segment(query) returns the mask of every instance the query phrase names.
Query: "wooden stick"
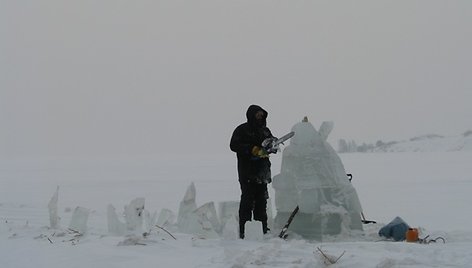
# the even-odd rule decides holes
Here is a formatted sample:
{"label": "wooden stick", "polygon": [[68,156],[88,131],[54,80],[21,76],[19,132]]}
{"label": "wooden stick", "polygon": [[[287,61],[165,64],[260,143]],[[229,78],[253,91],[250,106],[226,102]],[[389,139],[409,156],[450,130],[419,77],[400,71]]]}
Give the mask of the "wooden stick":
{"label": "wooden stick", "polygon": [[173,238],[175,239],[173,240],[177,240],[176,237],[175,238],[172,234],[162,227],[158,225],[154,225],[157,227],[161,229],[171,236]]}
{"label": "wooden stick", "polygon": [[327,261],[331,264],[333,264],[337,262],[345,253],[345,251],[343,251],[343,253],[338,257],[334,260],[334,259],[330,257],[325,254],[324,253],[318,246],[317,249],[325,259]]}

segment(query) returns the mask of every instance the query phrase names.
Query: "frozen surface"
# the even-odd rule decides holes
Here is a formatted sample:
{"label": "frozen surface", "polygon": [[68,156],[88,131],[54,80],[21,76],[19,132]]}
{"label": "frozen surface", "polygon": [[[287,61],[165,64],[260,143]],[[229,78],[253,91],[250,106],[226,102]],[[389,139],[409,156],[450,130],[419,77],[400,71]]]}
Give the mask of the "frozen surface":
{"label": "frozen surface", "polygon": [[[353,174],[352,184],[357,190],[364,213],[368,219],[377,220],[379,224],[364,225],[364,233],[342,236],[320,242],[304,240],[289,231],[289,239],[285,241],[277,238],[278,230],[272,227],[272,237],[265,237],[261,242],[235,239],[235,219],[227,215],[228,228],[220,238],[204,239],[167,227],[176,240],[159,228],[153,228],[147,238],[111,235],[108,231],[107,208],[110,203],[116,207],[116,214],[121,220],[124,206],[137,197],[146,198],[146,209],[151,213],[165,211],[160,222],[172,222],[188,186],[194,181],[196,190],[196,204],[200,206],[209,202],[238,201],[240,195],[234,155],[230,153],[223,155],[147,156],[129,158],[113,157],[97,159],[4,159],[0,165],[0,255],[3,267],[149,267],[325,267],[315,248],[319,247],[328,254],[337,256],[346,251],[335,267],[469,267],[472,262],[472,216],[470,212],[472,185],[472,153],[453,152],[449,153],[413,153],[345,154],[341,156],[346,172]],[[426,245],[384,241],[377,235],[378,229],[397,216],[402,217],[409,225],[420,229],[420,236],[444,237],[447,242]],[[48,204],[57,186],[61,186],[58,197],[58,215],[61,219],[60,228],[66,228],[72,217],[73,209],[79,206],[90,209],[86,235],[79,237],[65,229],[50,229]],[[272,156],[273,174],[279,174],[281,165],[281,155]]]}

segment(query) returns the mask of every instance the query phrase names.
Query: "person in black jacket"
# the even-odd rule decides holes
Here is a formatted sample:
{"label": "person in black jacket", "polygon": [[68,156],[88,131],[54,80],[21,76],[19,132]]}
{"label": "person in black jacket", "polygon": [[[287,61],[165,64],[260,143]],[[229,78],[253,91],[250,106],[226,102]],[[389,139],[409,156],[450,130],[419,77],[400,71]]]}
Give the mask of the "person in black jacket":
{"label": "person in black jacket", "polygon": [[240,125],[235,129],[231,138],[230,147],[237,154],[239,183],[241,188],[241,197],[239,211],[240,239],[244,239],[244,226],[247,221],[251,221],[253,213],[254,219],[262,222],[263,230],[264,235],[269,230],[267,224],[267,214],[266,210],[268,197],[267,184],[271,182],[271,176],[269,156],[267,152],[262,148],[262,142],[268,138],[274,138],[266,125],[266,121],[268,114],[264,109],[257,105],[251,105],[246,112],[247,122]]}

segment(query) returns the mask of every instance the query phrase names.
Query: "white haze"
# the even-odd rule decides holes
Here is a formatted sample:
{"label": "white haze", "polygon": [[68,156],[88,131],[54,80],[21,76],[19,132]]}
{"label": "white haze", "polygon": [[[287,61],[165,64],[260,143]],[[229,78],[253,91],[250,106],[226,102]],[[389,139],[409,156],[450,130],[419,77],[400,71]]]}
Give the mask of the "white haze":
{"label": "white haze", "polygon": [[307,114],[316,127],[325,120],[334,120],[335,126],[330,141],[345,138],[374,143],[377,139],[397,140],[430,133],[457,135],[472,128],[471,90],[472,48],[472,3],[468,1],[356,1],[348,2],[318,1],[210,1],[14,1],[0,0],[0,157],[11,157],[58,155],[72,155],[147,154],[176,152],[184,154],[197,151],[214,152],[227,152],[230,135],[235,126],[245,120],[245,111],[251,103],[260,104],[269,111],[269,124],[275,135],[281,136],[297,121]]}

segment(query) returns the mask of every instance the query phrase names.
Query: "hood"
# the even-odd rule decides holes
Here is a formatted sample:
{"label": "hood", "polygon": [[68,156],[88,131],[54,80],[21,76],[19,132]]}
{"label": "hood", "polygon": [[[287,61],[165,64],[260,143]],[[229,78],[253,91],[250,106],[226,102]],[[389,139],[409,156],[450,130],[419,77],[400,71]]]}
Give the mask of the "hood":
{"label": "hood", "polygon": [[250,105],[246,113],[247,121],[248,123],[253,124],[257,124],[255,117],[255,115],[258,111],[262,111],[264,114],[263,122],[263,126],[266,126],[266,121],[268,114],[266,110],[265,110],[261,107],[257,105]]}

